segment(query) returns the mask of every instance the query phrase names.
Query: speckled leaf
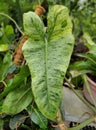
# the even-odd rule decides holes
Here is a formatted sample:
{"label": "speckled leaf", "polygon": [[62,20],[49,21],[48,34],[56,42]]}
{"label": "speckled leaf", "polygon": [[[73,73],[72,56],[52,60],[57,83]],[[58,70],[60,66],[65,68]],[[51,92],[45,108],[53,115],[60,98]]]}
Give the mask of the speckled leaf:
{"label": "speckled leaf", "polygon": [[[60,106],[61,101],[62,97],[62,88],[63,80],[67,70],[72,52],[74,43],[74,39],[72,33],[72,25],[69,17],[68,10],[65,6],[59,5],[54,5],[50,10],[48,16],[48,25],[46,33],[42,22],[40,22],[41,20],[35,13],[33,16],[33,12],[25,13],[23,18],[24,20],[24,27],[25,33],[29,36],[29,39],[25,43],[23,47],[24,56],[28,64],[31,73],[32,81],[32,89],[35,101],[39,109],[44,116],[50,119],[54,119],[56,116],[58,109]],[[34,21],[29,20],[34,18]],[[28,29],[30,31],[25,31]],[[38,26],[38,31],[37,29]]]}
{"label": "speckled leaf", "polygon": [[45,31],[43,22],[41,21],[38,15],[37,15],[33,12],[29,11],[29,12],[24,14],[24,19],[23,20],[24,24],[25,32],[30,38],[31,36],[31,39],[37,40],[41,40],[44,39]]}

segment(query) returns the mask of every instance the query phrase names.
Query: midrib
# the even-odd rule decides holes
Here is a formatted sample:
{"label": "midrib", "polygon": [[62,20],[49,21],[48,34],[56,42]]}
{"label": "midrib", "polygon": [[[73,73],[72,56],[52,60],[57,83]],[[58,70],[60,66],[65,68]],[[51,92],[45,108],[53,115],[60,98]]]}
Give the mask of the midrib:
{"label": "midrib", "polygon": [[49,97],[48,94],[48,43],[46,37],[45,40],[45,74],[46,80],[45,78],[46,82],[45,80],[46,83],[47,91],[47,99]]}

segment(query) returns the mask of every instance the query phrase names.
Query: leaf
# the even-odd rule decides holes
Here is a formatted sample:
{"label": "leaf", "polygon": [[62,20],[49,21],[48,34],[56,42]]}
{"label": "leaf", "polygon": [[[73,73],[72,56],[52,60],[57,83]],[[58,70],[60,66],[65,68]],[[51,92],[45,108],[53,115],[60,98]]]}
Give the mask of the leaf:
{"label": "leaf", "polygon": [[1,44],[0,42],[0,52],[3,52],[8,51],[9,47],[8,48],[8,44]]}
{"label": "leaf", "polygon": [[12,25],[11,27],[11,25],[7,25],[5,29],[5,32],[7,36],[15,33],[14,32]]}
{"label": "leaf", "polygon": [[95,59],[96,61],[96,56],[94,54],[88,53],[86,54],[77,54],[77,56],[81,57],[87,60],[83,61],[85,60],[79,61],[78,61],[69,66],[69,69],[72,70],[77,70],[81,72],[81,74],[88,73],[95,74],[96,70],[96,63]]}
{"label": "leaf", "polygon": [[35,40],[40,40],[44,39],[45,31],[43,22],[40,20],[39,16],[35,14],[35,13],[30,11],[30,12],[24,14],[24,18],[23,22],[24,22],[25,33],[30,37]]}
{"label": "leaf", "polygon": [[49,14],[48,15],[48,40],[52,40],[55,39],[55,40],[59,38],[59,37],[61,38],[65,36],[63,35],[65,35],[69,34],[68,35],[72,33],[72,24],[70,20],[69,13],[68,9],[64,6],[60,5],[55,5],[55,7],[54,5],[52,9],[51,7]]}
{"label": "leaf", "polygon": [[39,108],[33,108],[33,112],[32,110],[29,110],[27,109],[28,112],[32,121],[36,124],[40,126],[40,128],[44,129],[45,130],[46,129],[48,124],[48,120],[42,115],[38,109]]}
{"label": "leaf", "polygon": [[12,64],[7,70],[5,74],[5,78],[8,74],[13,74],[14,72],[14,74],[19,71],[19,67],[14,64]]}
{"label": "leaf", "polygon": [[0,39],[3,35],[3,34],[1,30],[0,31]]}
{"label": "leaf", "polygon": [[2,111],[5,113],[10,114],[16,114],[22,111],[23,110],[31,103],[32,99],[32,95],[31,88],[29,84],[28,85],[24,85],[24,81],[23,83],[21,83],[20,87],[15,89],[8,94],[5,99],[2,107]]}
{"label": "leaf", "polygon": [[18,129],[16,128],[19,127],[23,122],[24,124],[24,122],[26,118],[26,116],[22,114],[17,114],[17,115],[10,119],[9,125],[12,130],[14,129]]}
{"label": "leaf", "polygon": [[96,61],[94,60],[96,60],[96,56],[94,54],[88,53],[86,54],[78,54],[76,55],[84,58],[88,60],[86,61],[92,62],[90,63],[96,65]]}
{"label": "leaf", "polygon": [[91,37],[88,32],[84,32],[83,37],[84,41],[85,39],[87,43],[85,43],[86,45],[89,49],[89,51],[92,47],[93,46],[96,44],[93,42]]}
{"label": "leaf", "polygon": [[96,59],[96,44],[92,46],[89,52],[90,53],[94,55]]}
{"label": "leaf", "polygon": [[0,100],[0,116],[2,114],[2,110],[3,100]]}
{"label": "leaf", "polygon": [[86,61],[87,62],[83,61],[78,61],[69,66],[69,70],[77,70],[81,76],[81,74],[90,73],[94,73],[94,70],[96,70],[96,67],[93,66]]}
{"label": "leaf", "polygon": [[5,29],[5,34],[6,38],[10,41],[7,43],[12,44],[13,39],[14,41],[15,36],[13,27],[11,25],[7,25]]}
{"label": "leaf", "polygon": [[12,57],[10,53],[8,53],[10,52],[6,53],[4,57],[3,62],[4,63],[0,64],[0,81],[4,80],[7,69],[12,65]]}
{"label": "leaf", "polygon": [[4,124],[2,119],[0,119],[0,130],[3,130],[3,124]]}
{"label": "leaf", "polygon": [[0,95],[0,100],[4,97],[10,92],[14,90],[19,87],[22,82],[22,80],[23,82],[25,78],[30,75],[28,66],[22,66],[22,67],[19,73],[15,75],[15,76],[11,85],[12,86],[9,86],[6,88],[4,90]]}
{"label": "leaf", "polygon": [[[41,113],[46,117],[50,119],[54,119],[56,116],[58,109],[60,106],[61,101],[62,97],[62,86],[64,77],[69,64],[71,55],[73,50],[74,40],[72,33],[72,25],[70,19],[69,20],[68,10],[66,7],[59,5],[55,5],[50,11],[48,15],[48,32],[44,33],[44,28],[40,19],[37,15],[32,13],[33,12],[25,13],[23,18],[24,20],[24,29],[28,36],[28,31],[29,33],[29,40],[26,41],[23,47],[24,56],[28,64],[31,74],[32,81],[31,85],[33,94],[35,99],[35,101]],[[32,23],[31,19],[35,19]],[[33,40],[36,38],[37,36],[37,40]],[[55,19],[51,21],[50,19]],[[66,26],[65,23],[64,23],[66,20]],[[37,29],[38,26],[38,31]]]}

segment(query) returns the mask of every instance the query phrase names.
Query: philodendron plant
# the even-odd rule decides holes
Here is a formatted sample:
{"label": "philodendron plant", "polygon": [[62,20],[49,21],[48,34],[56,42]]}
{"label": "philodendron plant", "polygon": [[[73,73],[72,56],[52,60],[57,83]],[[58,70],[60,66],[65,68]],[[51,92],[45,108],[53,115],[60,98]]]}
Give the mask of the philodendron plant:
{"label": "philodendron plant", "polygon": [[31,12],[25,13],[23,18],[24,22],[24,30],[26,34],[29,38],[25,43],[23,47],[24,56],[29,67],[29,68],[31,75],[31,86],[34,99],[39,109],[44,116],[50,119],[52,119],[56,118],[56,115],[61,102],[62,96],[62,86],[64,77],[69,64],[71,55],[73,50],[74,40],[72,33],[72,25],[67,8],[61,5],[56,5],[50,9],[48,14],[47,21],[48,25],[45,27],[41,19],[33,12]]}
{"label": "philodendron plant", "polygon": [[[54,120],[60,107],[60,105],[62,98],[62,91],[63,87],[62,86],[65,74],[69,65],[70,60],[73,49],[74,43],[74,38],[72,34],[72,25],[67,7],[60,5],[55,5],[49,9],[47,20],[47,27],[45,27],[42,20],[38,15],[33,12],[30,11],[26,13],[24,13],[23,18],[24,29],[24,33],[28,36],[28,40],[24,43],[22,50],[26,61],[27,66],[21,69],[20,73],[15,76],[12,82],[13,82],[10,86],[5,89],[0,95],[0,100],[2,97],[6,97],[2,106],[2,112],[14,115],[20,112],[25,109],[30,108],[27,106],[31,106],[35,103],[32,103],[33,99],[42,115],[51,120]],[[31,85],[27,82],[29,81],[24,79],[29,76],[29,71],[31,75]],[[26,73],[28,70],[28,74]],[[20,77],[20,82],[19,80]]]}

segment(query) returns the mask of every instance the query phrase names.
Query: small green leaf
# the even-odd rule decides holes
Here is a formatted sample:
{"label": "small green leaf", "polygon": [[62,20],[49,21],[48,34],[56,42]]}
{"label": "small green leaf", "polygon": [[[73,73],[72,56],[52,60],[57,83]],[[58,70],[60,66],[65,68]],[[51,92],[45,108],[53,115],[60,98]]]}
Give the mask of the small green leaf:
{"label": "small green leaf", "polygon": [[91,36],[87,33],[89,32],[84,32],[83,37],[85,41],[86,39],[86,43],[85,43],[88,48],[91,49],[93,45],[94,47],[95,43],[94,41],[93,43]]}
{"label": "small green leaf", "polygon": [[33,108],[33,111],[27,110],[29,114],[31,119],[35,124],[39,125],[39,127],[45,130],[47,128],[48,122],[47,118],[44,117],[38,109],[39,108]]}
{"label": "small green leaf", "polygon": [[11,44],[12,44],[12,40],[14,40],[15,36],[13,28],[11,25],[7,25],[4,31],[5,31],[6,38],[8,39],[8,43]]}
{"label": "small green leaf", "polygon": [[2,113],[2,110],[3,100],[0,100],[0,113]]}
{"label": "small green leaf", "polygon": [[0,130],[3,130],[3,124],[4,124],[2,119],[0,119]]}
{"label": "small green leaf", "polygon": [[7,25],[5,29],[5,32],[7,36],[11,34],[14,34],[14,31],[12,26],[11,25]]}
{"label": "small green leaf", "polygon": [[0,39],[3,35],[3,34],[1,30],[0,31]]}
{"label": "small green leaf", "polygon": [[13,129],[17,129],[17,125],[19,127],[23,122],[24,124],[24,122],[26,118],[26,116],[22,114],[17,114],[17,115],[11,118],[9,124],[10,128],[13,130]]}
{"label": "small green leaf", "polygon": [[25,78],[28,78],[26,77],[30,75],[30,74],[28,66],[22,66],[22,68],[21,68],[19,73],[15,75],[15,76],[12,83],[11,82],[11,86],[8,87],[4,89],[4,90],[0,95],[0,99],[1,99],[5,96],[10,92],[14,90],[19,87],[23,80],[24,82]]}
{"label": "small green leaf", "polygon": [[93,54],[95,57],[96,59],[96,44],[94,45],[92,45],[90,50],[89,53]]}
{"label": "small green leaf", "polygon": [[0,44],[0,52],[4,52],[8,50],[9,49],[8,44]]}
{"label": "small green leaf", "polygon": [[31,88],[29,84],[28,85],[24,85],[24,82],[20,84],[20,87],[10,92],[6,97],[3,104],[2,109],[3,112],[9,114],[16,114],[22,111],[23,110],[31,103],[32,99],[32,95]]}
{"label": "small green leaf", "polygon": [[9,52],[7,53],[6,53],[4,57],[3,62],[4,63],[0,64],[0,81],[4,80],[5,76],[6,73],[8,69],[12,64],[12,56]]}
{"label": "small green leaf", "polygon": [[9,67],[6,72],[5,74],[5,78],[8,74],[13,74],[14,73],[15,74],[19,72],[19,67],[14,64],[13,64],[10,66]]}

